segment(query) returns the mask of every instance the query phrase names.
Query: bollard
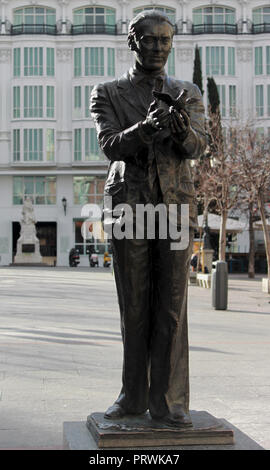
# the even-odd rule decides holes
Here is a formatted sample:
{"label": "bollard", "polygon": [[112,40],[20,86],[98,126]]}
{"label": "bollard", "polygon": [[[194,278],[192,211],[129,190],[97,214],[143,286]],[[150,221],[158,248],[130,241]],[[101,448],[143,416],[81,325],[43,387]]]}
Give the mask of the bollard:
{"label": "bollard", "polygon": [[228,274],[227,263],[223,261],[217,261],[213,263],[211,289],[212,287],[212,306],[217,310],[227,310],[228,290]]}

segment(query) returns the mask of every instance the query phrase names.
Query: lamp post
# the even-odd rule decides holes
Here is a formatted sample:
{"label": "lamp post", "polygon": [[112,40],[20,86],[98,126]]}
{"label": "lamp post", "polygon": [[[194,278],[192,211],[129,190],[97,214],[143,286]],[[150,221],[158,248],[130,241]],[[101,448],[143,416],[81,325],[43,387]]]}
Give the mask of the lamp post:
{"label": "lamp post", "polygon": [[64,196],[62,199],[62,203],[64,211],[65,216],[66,215],[67,205],[67,200]]}

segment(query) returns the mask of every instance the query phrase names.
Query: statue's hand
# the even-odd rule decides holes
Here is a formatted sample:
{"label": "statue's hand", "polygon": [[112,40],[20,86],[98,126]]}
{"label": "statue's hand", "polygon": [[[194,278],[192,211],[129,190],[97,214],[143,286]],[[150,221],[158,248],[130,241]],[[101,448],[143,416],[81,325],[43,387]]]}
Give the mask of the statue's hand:
{"label": "statue's hand", "polygon": [[185,139],[190,129],[190,119],[186,111],[183,108],[179,113],[174,107],[170,107],[169,112],[171,117],[170,122],[170,127],[173,139],[178,142],[179,140],[182,141]]}
{"label": "statue's hand", "polygon": [[149,133],[153,133],[153,129],[157,131],[169,127],[171,117],[169,111],[165,110],[162,108],[158,106],[156,101],[153,101],[149,106],[146,118],[143,123],[146,133],[149,129]]}

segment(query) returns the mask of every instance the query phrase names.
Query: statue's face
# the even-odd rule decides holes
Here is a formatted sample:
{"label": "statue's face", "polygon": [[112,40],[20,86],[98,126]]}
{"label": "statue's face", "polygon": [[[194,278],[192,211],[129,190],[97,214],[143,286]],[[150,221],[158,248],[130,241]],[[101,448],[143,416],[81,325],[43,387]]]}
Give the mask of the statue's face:
{"label": "statue's face", "polygon": [[166,63],[172,46],[173,32],[172,27],[166,22],[157,22],[153,20],[144,20],[139,26],[132,49],[135,51],[136,61],[142,68],[149,72],[162,70]]}

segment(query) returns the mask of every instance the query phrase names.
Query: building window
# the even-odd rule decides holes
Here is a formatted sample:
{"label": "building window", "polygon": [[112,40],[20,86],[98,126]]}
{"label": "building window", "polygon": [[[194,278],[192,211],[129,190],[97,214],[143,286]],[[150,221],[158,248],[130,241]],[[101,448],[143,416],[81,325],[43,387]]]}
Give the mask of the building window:
{"label": "building window", "polygon": [[16,161],[20,161],[20,129],[14,129],[13,132],[13,161],[16,162]]}
{"label": "building window", "polygon": [[55,97],[54,86],[47,86],[47,97],[46,110],[46,114],[47,118],[54,118],[55,116]]}
{"label": "building window", "polygon": [[113,8],[99,7],[86,7],[84,8],[80,8],[75,10],[73,14],[73,25],[74,32],[81,33],[79,32],[96,33],[115,33],[115,11]]}
{"label": "building window", "polygon": [[[20,129],[13,129],[13,161],[20,161],[20,149],[23,148],[24,161],[43,161],[43,129],[23,129],[20,133]],[[45,157],[48,162],[54,161],[55,157],[55,130],[49,128],[44,130],[45,139]],[[24,140],[21,143],[21,137]]]}
{"label": "building window", "polygon": [[42,33],[47,32],[54,31],[55,26],[56,22],[56,10],[51,8],[37,7],[25,7],[14,10],[13,21],[13,25],[14,31],[17,31],[29,33]]}
{"label": "building window", "polygon": [[27,118],[42,118],[43,116],[43,87],[41,86],[24,86],[24,117]]}
{"label": "building window", "polygon": [[14,48],[13,53],[13,73],[14,77],[18,77],[20,76],[21,62],[21,49],[19,48]]}
{"label": "building window", "polygon": [[55,133],[54,129],[46,129],[46,160],[49,161],[54,161],[55,157]]}
{"label": "building window", "polygon": [[176,49],[172,48],[170,53],[168,57],[168,75],[170,76],[174,76],[175,74],[175,50]]}
{"label": "building window", "polygon": [[148,6],[144,6],[139,8],[135,8],[133,11],[134,16],[141,12],[145,10],[156,10],[164,12],[168,17],[172,24],[175,24],[176,22],[176,13],[175,9],[171,8],[168,8],[164,6],[157,6],[152,5]]}
{"label": "building window", "polygon": [[56,204],[56,176],[13,176],[13,204],[23,204],[25,197],[31,197],[33,204],[49,205]]}
{"label": "building window", "polygon": [[266,71],[267,75],[270,75],[270,46],[266,46]]}
{"label": "building window", "polygon": [[228,74],[234,76],[235,74],[235,48],[233,47],[228,47]]}
{"label": "building window", "polygon": [[14,88],[13,86],[13,119],[20,118],[20,88],[19,86],[15,86]]}
{"label": "building window", "polygon": [[218,95],[219,93],[220,105],[220,112],[222,117],[226,117],[226,92],[225,85],[217,85]]}
{"label": "building window", "polygon": [[97,204],[101,206],[103,202],[103,196],[105,181],[106,179],[102,176],[75,176],[73,179],[74,204],[78,204],[82,205],[88,203]]}
{"label": "building window", "polygon": [[85,75],[87,76],[92,75],[103,76],[104,74],[104,48],[102,47],[86,47],[85,50]]}
{"label": "building window", "polygon": [[[99,206],[102,211],[103,199],[103,195],[106,178],[103,176],[73,176],[73,184],[74,204],[76,205],[95,204]],[[86,237],[83,237],[82,227],[84,220],[74,220],[75,247],[79,250],[80,254],[87,254],[87,248],[91,248],[90,245],[101,252],[108,250],[108,245],[104,246],[104,241],[92,239],[91,234],[85,232]],[[87,224],[83,228],[88,229]]]}
{"label": "building window", "polygon": [[88,128],[84,129],[74,129],[74,161],[99,161],[103,162],[107,159],[104,154],[100,148],[98,142],[95,128]]}
{"label": "building window", "polygon": [[90,102],[90,98],[91,92],[93,88],[93,86],[85,86],[85,116],[86,118],[90,117],[90,112],[89,108]]}
{"label": "building window", "polygon": [[267,6],[259,8],[253,9],[252,15],[253,21],[253,32],[256,33],[270,32],[270,6]]}
{"label": "building window", "polygon": [[75,77],[80,76],[82,75],[82,71],[81,48],[75,48],[74,51],[74,75]]}
{"label": "building window", "polygon": [[225,60],[224,47],[218,47],[206,47],[206,74],[207,76],[218,75],[224,75],[225,73]]}
{"label": "building window", "polygon": [[75,129],[74,132],[74,160],[77,161],[81,161],[82,159],[82,130],[80,129]]}
{"label": "building window", "polygon": [[255,47],[255,75],[259,75],[263,74],[263,48],[261,47]]}
{"label": "building window", "polygon": [[193,9],[193,29],[195,33],[236,33],[235,18],[235,9],[223,7],[213,6],[214,7],[209,6]]}
{"label": "building window", "polygon": [[260,117],[264,115],[264,100],[263,85],[256,85],[256,111],[257,117]]}
{"label": "building window", "polygon": [[208,7],[204,7],[193,9],[193,25],[214,25],[218,27],[219,25],[230,24],[232,25],[235,24],[235,9],[230,8],[213,6],[214,7],[210,7],[206,6]]}
{"label": "building window", "polygon": [[47,55],[46,53],[47,65],[46,70],[47,76],[54,76],[55,74],[55,55],[54,48],[47,48]]}
{"label": "building window", "polygon": [[107,75],[110,76],[115,76],[115,49],[113,48],[108,48],[107,51]]}
{"label": "building window", "polygon": [[264,7],[253,9],[252,15],[253,19],[253,22],[255,25],[260,24],[267,23],[265,24],[270,24],[270,6],[266,6],[268,7]]}
{"label": "building window", "polygon": [[99,146],[97,138],[96,131],[94,128],[87,128],[89,129],[85,129],[85,160],[88,161],[97,161],[99,160],[104,161],[104,155]]}
{"label": "building window", "polygon": [[236,86],[234,85],[229,85],[229,111],[230,117],[236,117]]}
{"label": "building window", "polygon": [[24,148],[24,161],[42,161],[43,157],[43,130],[41,129],[24,129],[24,144],[23,142]]}
{"label": "building window", "polygon": [[80,117],[81,109],[82,105],[81,92],[81,86],[75,86],[74,89],[74,106],[75,114],[77,111],[76,117]]}
{"label": "building window", "polygon": [[24,50],[24,75],[27,76],[42,76],[43,74],[43,48],[41,47],[25,47]]}

